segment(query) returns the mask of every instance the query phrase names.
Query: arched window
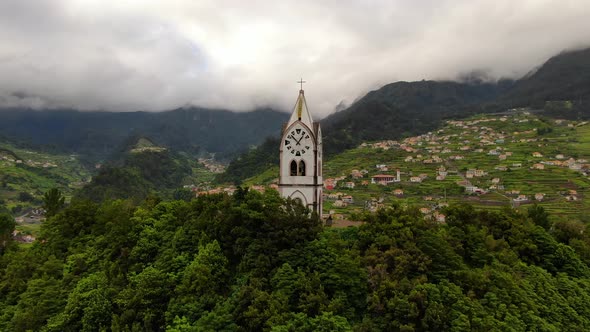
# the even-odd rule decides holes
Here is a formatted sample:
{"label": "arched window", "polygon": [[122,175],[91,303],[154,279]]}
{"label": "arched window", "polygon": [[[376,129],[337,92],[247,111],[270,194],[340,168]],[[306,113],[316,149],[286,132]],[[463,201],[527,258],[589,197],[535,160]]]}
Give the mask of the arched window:
{"label": "arched window", "polygon": [[293,160],[290,164],[290,175],[292,176],[296,176],[298,172],[298,169],[297,162]]}
{"label": "arched window", "polygon": [[299,164],[299,170],[298,175],[303,176],[307,175],[306,174],[306,166],[304,161],[302,159]]}

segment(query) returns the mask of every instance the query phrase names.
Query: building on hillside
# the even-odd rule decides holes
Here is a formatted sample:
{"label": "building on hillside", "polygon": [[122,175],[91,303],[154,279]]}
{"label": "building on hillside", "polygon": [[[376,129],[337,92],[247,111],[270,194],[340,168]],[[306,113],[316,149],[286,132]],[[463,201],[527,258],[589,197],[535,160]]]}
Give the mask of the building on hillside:
{"label": "building on hillside", "polygon": [[376,184],[387,185],[387,184],[395,182],[395,177],[392,175],[383,174],[379,174],[371,177],[371,183]]}
{"label": "building on hillside", "polygon": [[342,201],[344,200],[336,200],[333,205],[334,207],[338,207],[340,208],[348,206],[346,205],[348,204]]}
{"label": "building on hillside", "polygon": [[544,193],[536,193],[534,197],[535,197],[535,200],[540,201],[542,201],[544,199],[545,195]]}
{"label": "building on hillside", "polygon": [[420,183],[422,182],[422,178],[421,177],[417,177],[413,176],[415,177],[410,177],[410,182],[415,183]]}
{"label": "building on hillside", "polygon": [[327,190],[333,190],[335,188],[337,181],[334,180],[336,179],[331,178],[327,178],[329,179],[324,180],[324,188]]}
{"label": "building on hillside", "polygon": [[388,170],[388,166],[384,164],[378,164],[376,165],[376,169],[377,169],[383,172],[387,172]]}
{"label": "building on hillside", "polygon": [[446,216],[443,214],[437,211],[433,213],[433,219],[439,223],[445,223],[446,221]]}
{"label": "building on hillside", "polygon": [[347,204],[353,204],[354,202],[354,200],[352,196],[348,195],[342,197],[342,201]]}
{"label": "building on hillside", "polygon": [[474,176],[477,177],[481,177],[487,175],[487,174],[488,173],[483,170],[479,169],[475,169],[474,172]]}
{"label": "building on hillside", "polygon": [[357,171],[356,169],[351,171],[351,177],[354,179],[362,178],[364,176],[362,172],[358,170]]}
{"label": "building on hillside", "polygon": [[314,121],[308,109],[303,88],[304,81],[300,80],[301,87],[292,113],[287,123],[283,126],[281,142],[279,149],[279,192],[284,197],[296,200],[321,216],[322,212],[322,194],[323,188],[322,167],[323,163],[322,156],[322,135],[320,123]]}
{"label": "building on hillside", "polygon": [[427,214],[430,213],[430,208],[423,207],[418,210],[423,214]]}

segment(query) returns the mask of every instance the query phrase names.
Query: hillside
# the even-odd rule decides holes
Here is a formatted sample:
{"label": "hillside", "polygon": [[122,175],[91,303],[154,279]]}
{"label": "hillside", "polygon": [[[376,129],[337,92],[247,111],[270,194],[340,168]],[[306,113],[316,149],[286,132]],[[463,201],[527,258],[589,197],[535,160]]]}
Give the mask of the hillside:
{"label": "hillside", "polygon": [[83,186],[85,182],[90,180],[90,173],[81,163],[77,155],[59,154],[53,154],[18,148],[5,142],[0,142],[0,202],[16,215],[20,215],[25,210],[39,206],[42,195],[48,190],[54,187],[59,187],[68,198],[77,189]]}
{"label": "hillside", "polygon": [[128,137],[141,136],[150,137],[155,143],[178,151],[183,151],[193,154],[200,152],[206,152],[229,156],[252,145],[259,144],[267,136],[277,134],[282,123],[287,118],[287,114],[269,110],[257,110],[252,112],[238,113],[220,110],[212,110],[196,108],[188,108],[159,113],[137,112],[81,112],[73,110],[47,110],[37,111],[22,109],[0,109],[0,132],[8,139],[17,143],[47,150],[79,154],[93,161],[105,159],[119,147]]}
{"label": "hillside", "polygon": [[461,117],[480,112],[479,105],[495,99],[511,85],[511,81],[506,81],[499,84],[485,83],[468,83],[425,81],[417,82],[400,82],[389,84],[375,91],[370,92],[347,109],[336,113],[322,120],[324,136],[325,153],[329,155],[355,146],[364,141],[382,139],[396,139],[422,133],[433,129],[440,125],[442,119]]}
{"label": "hillside", "polygon": [[[444,120],[464,118],[477,114],[499,112],[519,106],[524,107],[530,106],[544,111],[547,116],[574,120],[590,118],[590,109],[588,101],[590,92],[590,49],[577,51],[565,52],[550,59],[534,72],[517,81],[501,80],[495,83],[486,83],[473,78],[467,82],[444,82],[428,81],[391,83],[367,94],[345,110],[332,114],[321,121],[324,135],[324,153],[329,156],[337,154],[367,141],[398,139],[425,133],[441,126]],[[238,182],[247,179],[240,174],[251,176],[262,165],[272,163],[271,159],[264,160],[264,156],[269,156],[269,146],[265,145],[234,160],[232,169],[228,169],[229,175],[217,178],[222,180]],[[259,160],[255,167],[243,162],[248,160]]]}
{"label": "hillside", "polygon": [[[376,209],[381,206],[393,203],[424,208],[424,215],[435,216],[440,207],[453,202],[469,202],[480,209],[497,210],[511,206],[523,209],[537,202],[555,217],[569,218],[589,222],[590,208],[590,123],[549,119],[524,110],[519,110],[495,115],[480,115],[461,120],[447,120],[444,125],[429,133],[409,137],[398,141],[392,140],[363,143],[355,148],[331,157],[324,162],[325,198],[325,214],[330,211],[343,218],[353,218],[363,211]],[[245,181],[247,185],[269,184],[276,180],[279,171],[276,166]],[[400,181],[392,181],[384,185],[372,182],[372,177],[379,174],[397,177],[396,169],[400,169]]]}
{"label": "hillside", "polygon": [[192,179],[194,168],[198,167],[196,162],[186,155],[156,145],[146,137],[137,137],[126,142],[118,153],[111,158],[108,163],[104,164],[91,181],[75,194],[77,198],[89,199],[98,202],[108,199],[132,199],[139,202],[154,192],[164,197],[172,197],[174,191],[179,189],[184,184],[193,183]]}
{"label": "hillside", "polygon": [[[569,101],[577,108],[574,112],[576,116],[590,117],[590,48],[586,49],[564,52],[551,58],[535,71],[521,79],[505,94],[498,101],[514,107],[532,106],[539,109],[546,108],[546,101]],[[573,111],[563,108],[558,115],[572,117],[569,113]]]}

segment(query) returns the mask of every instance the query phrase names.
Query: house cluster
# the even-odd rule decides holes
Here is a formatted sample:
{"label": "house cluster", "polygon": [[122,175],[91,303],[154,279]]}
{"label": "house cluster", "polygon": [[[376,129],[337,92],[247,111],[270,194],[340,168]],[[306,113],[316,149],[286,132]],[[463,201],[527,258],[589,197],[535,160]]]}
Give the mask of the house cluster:
{"label": "house cluster", "polygon": [[476,195],[486,194],[488,191],[477,186],[472,184],[470,181],[466,180],[462,180],[457,182],[458,185],[464,187],[466,193],[471,194],[478,194]]}
{"label": "house cluster", "polygon": [[52,162],[46,161],[42,161],[26,160],[16,159],[11,156],[4,155],[0,155],[0,160],[4,161],[10,165],[26,165],[31,167],[44,168],[49,168],[58,167],[58,165]]}
{"label": "house cluster", "polygon": [[326,200],[333,201],[333,206],[335,207],[342,208],[354,203],[354,200],[352,196],[341,192],[336,192],[338,193],[328,193],[330,194],[324,193],[322,197]]}
{"label": "house cluster", "polygon": [[568,190],[565,196],[565,199],[568,201],[578,201],[579,199],[578,193],[577,190]]}
{"label": "house cluster", "polygon": [[371,212],[374,212],[385,207],[384,200],[383,196],[379,198],[373,198],[365,202],[365,209]]}
{"label": "house cluster", "polygon": [[213,158],[205,159],[207,158],[199,158],[197,162],[201,164],[212,173],[223,173],[225,170],[225,166],[221,164],[216,162]]}
{"label": "house cluster", "polygon": [[424,215],[424,219],[426,220],[430,220],[439,223],[446,223],[446,215],[439,211],[439,208],[449,205],[445,203],[442,203],[435,206],[429,207],[423,207],[418,210]]}
{"label": "house cluster", "polygon": [[35,237],[29,234],[22,233],[22,232],[18,230],[14,230],[12,233],[12,237],[16,242],[23,243],[31,243],[35,241]]}
{"label": "house cluster", "polygon": [[[222,187],[218,187],[210,189],[209,187],[202,188],[195,186],[183,186],[186,188],[190,189],[194,192],[197,197],[205,195],[222,194],[224,193],[229,195],[233,195],[237,189],[235,186]],[[273,189],[278,191],[278,185],[274,183],[267,186],[259,185],[253,185],[249,187],[250,190],[254,190],[263,193],[268,189]]]}
{"label": "house cluster", "polygon": [[468,179],[476,177],[482,177],[487,175],[488,173],[485,171],[481,169],[470,169],[466,171],[465,176]]}
{"label": "house cluster", "polygon": [[[388,150],[393,149],[406,152],[401,157],[411,171],[404,170],[403,174],[391,164],[377,164],[373,170],[352,170],[349,176],[340,178],[329,178],[324,181],[325,189],[330,190],[337,188],[353,189],[361,185],[374,184],[386,186],[391,184],[406,183],[419,184],[431,177],[437,181],[447,181],[457,174],[464,178],[456,183],[464,187],[466,193],[478,195],[485,194],[491,191],[499,191],[515,203],[548,200],[544,192],[527,192],[521,195],[520,190],[506,191],[505,185],[513,184],[508,173],[505,181],[496,171],[516,171],[525,167],[536,170],[543,170],[550,165],[577,170],[590,177],[590,165],[587,160],[572,158],[563,153],[557,153],[553,158],[547,159],[545,150],[534,151],[528,150],[530,146],[544,147],[545,141],[538,138],[538,134],[532,120],[528,118],[526,113],[520,112],[514,116],[509,115],[470,120],[457,120],[447,121],[447,127],[439,130],[397,141],[388,140],[372,143],[363,143],[360,147]],[[377,210],[383,204],[376,199],[365,202],[367,210]],[[569,201],[578,200],[580,196],[568,192],[561,194]],[[391,191],[394,197],[404,197],[404,190],[399,187]],[[513,125],[526,123],[526,129],[518,131],[509,130]],[[343,199],[332,198],[335,202],[341,200],[334,206],[347,206]],[[456,169],[463,166],[472,167],[460,172]],[[432,196],[421,197],[426,202],[433,200]],[[525,155],[518,148],[525,147],[529,152]],[[429,218],[439,218],[430,211]],[[458,162],[469,158],[470,163]],[[499,162],[494,163],[493,158]],[[509,145],[506,143],[518,143]]]}
{"label": "house cluster", "polygon": [[[323,181],[324,187],[327,190],[334,190],[340,181],[342,181],[347,178],[345,177],[347,176],[339,176],[341,177],[329,178],[328,178]],[[354,184],[353,183],[352,188],[354,188]],[[348,187],[350,188],[350,184]]]}
{"label": "house cluster", "polygon": [[553,160],[545,160],[535,164],[533,168],[540,169],[544,169],[544,165],[555,166],[565,168],[569,168],[569,169],[582,172],[586,176],[590,176],[590,164],[587,159],[580,159],[568,158],[561,154],[557,154]]}

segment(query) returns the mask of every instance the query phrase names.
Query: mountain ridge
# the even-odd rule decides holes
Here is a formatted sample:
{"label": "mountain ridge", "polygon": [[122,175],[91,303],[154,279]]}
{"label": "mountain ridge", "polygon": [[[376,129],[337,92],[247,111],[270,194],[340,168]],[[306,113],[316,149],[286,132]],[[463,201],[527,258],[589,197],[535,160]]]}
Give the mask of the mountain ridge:
{"label": "mountain ridge", "polygon": [[[516,107],[531,106],[538,108],[547,116],[572,118],[590,118],[590,112],[587,107],[590,99],[590,48],[564,52],[551,58],[542,65],[519,80],[515,81],[503,79],[493,83],[476,80],[468,80],[467,82],[437,81],[394,82],[372,91],[357,100],[346,109],[332,114],[321,120],[324,137],[324,154],[329,156],[354,147],[364,141],[371,141],[400,138],[424,133],[433,130],[446,119],[455,118],[463,118],[480,113],[497,112]],[[245,180],[239,174],[252,174],[243,168],[251,167],[259,169],[271,160],[256,155],[271,155],[271,149],[278,150],[278,145],[274,147],[268,144],[261,144],[258,151],[252,150],[231,162],[226,172],[236,172],[227,176],[218,176],[218,179],[232,179]],[[579,98],[570,103],[572,86]],[[547,99],[565,101],[565,103],[547,103]],[[562,85],[562,81],[572,81],[570,85]],[[576,69],[583,71],[578,77]]]}
{"label": "mountain ridge", "polygon": [[200,108],[186,108],[157,113],[141,112],[85,112],[73,110],[47,110],[39,111],[28,109],[12,109],[0,109],[0,131],[7,140],[24,143],[28,145],[87,155],[94,160],[101,160],[108,156],[128,138],[134,136],[145,136],[159,145],[194,154],[201,152],[216,153],[227,156],[262,142],[265,137],[278,133],[281,123],[287,119],[287,114],[267,108],[241,113],[224,110],[215,110]]}

